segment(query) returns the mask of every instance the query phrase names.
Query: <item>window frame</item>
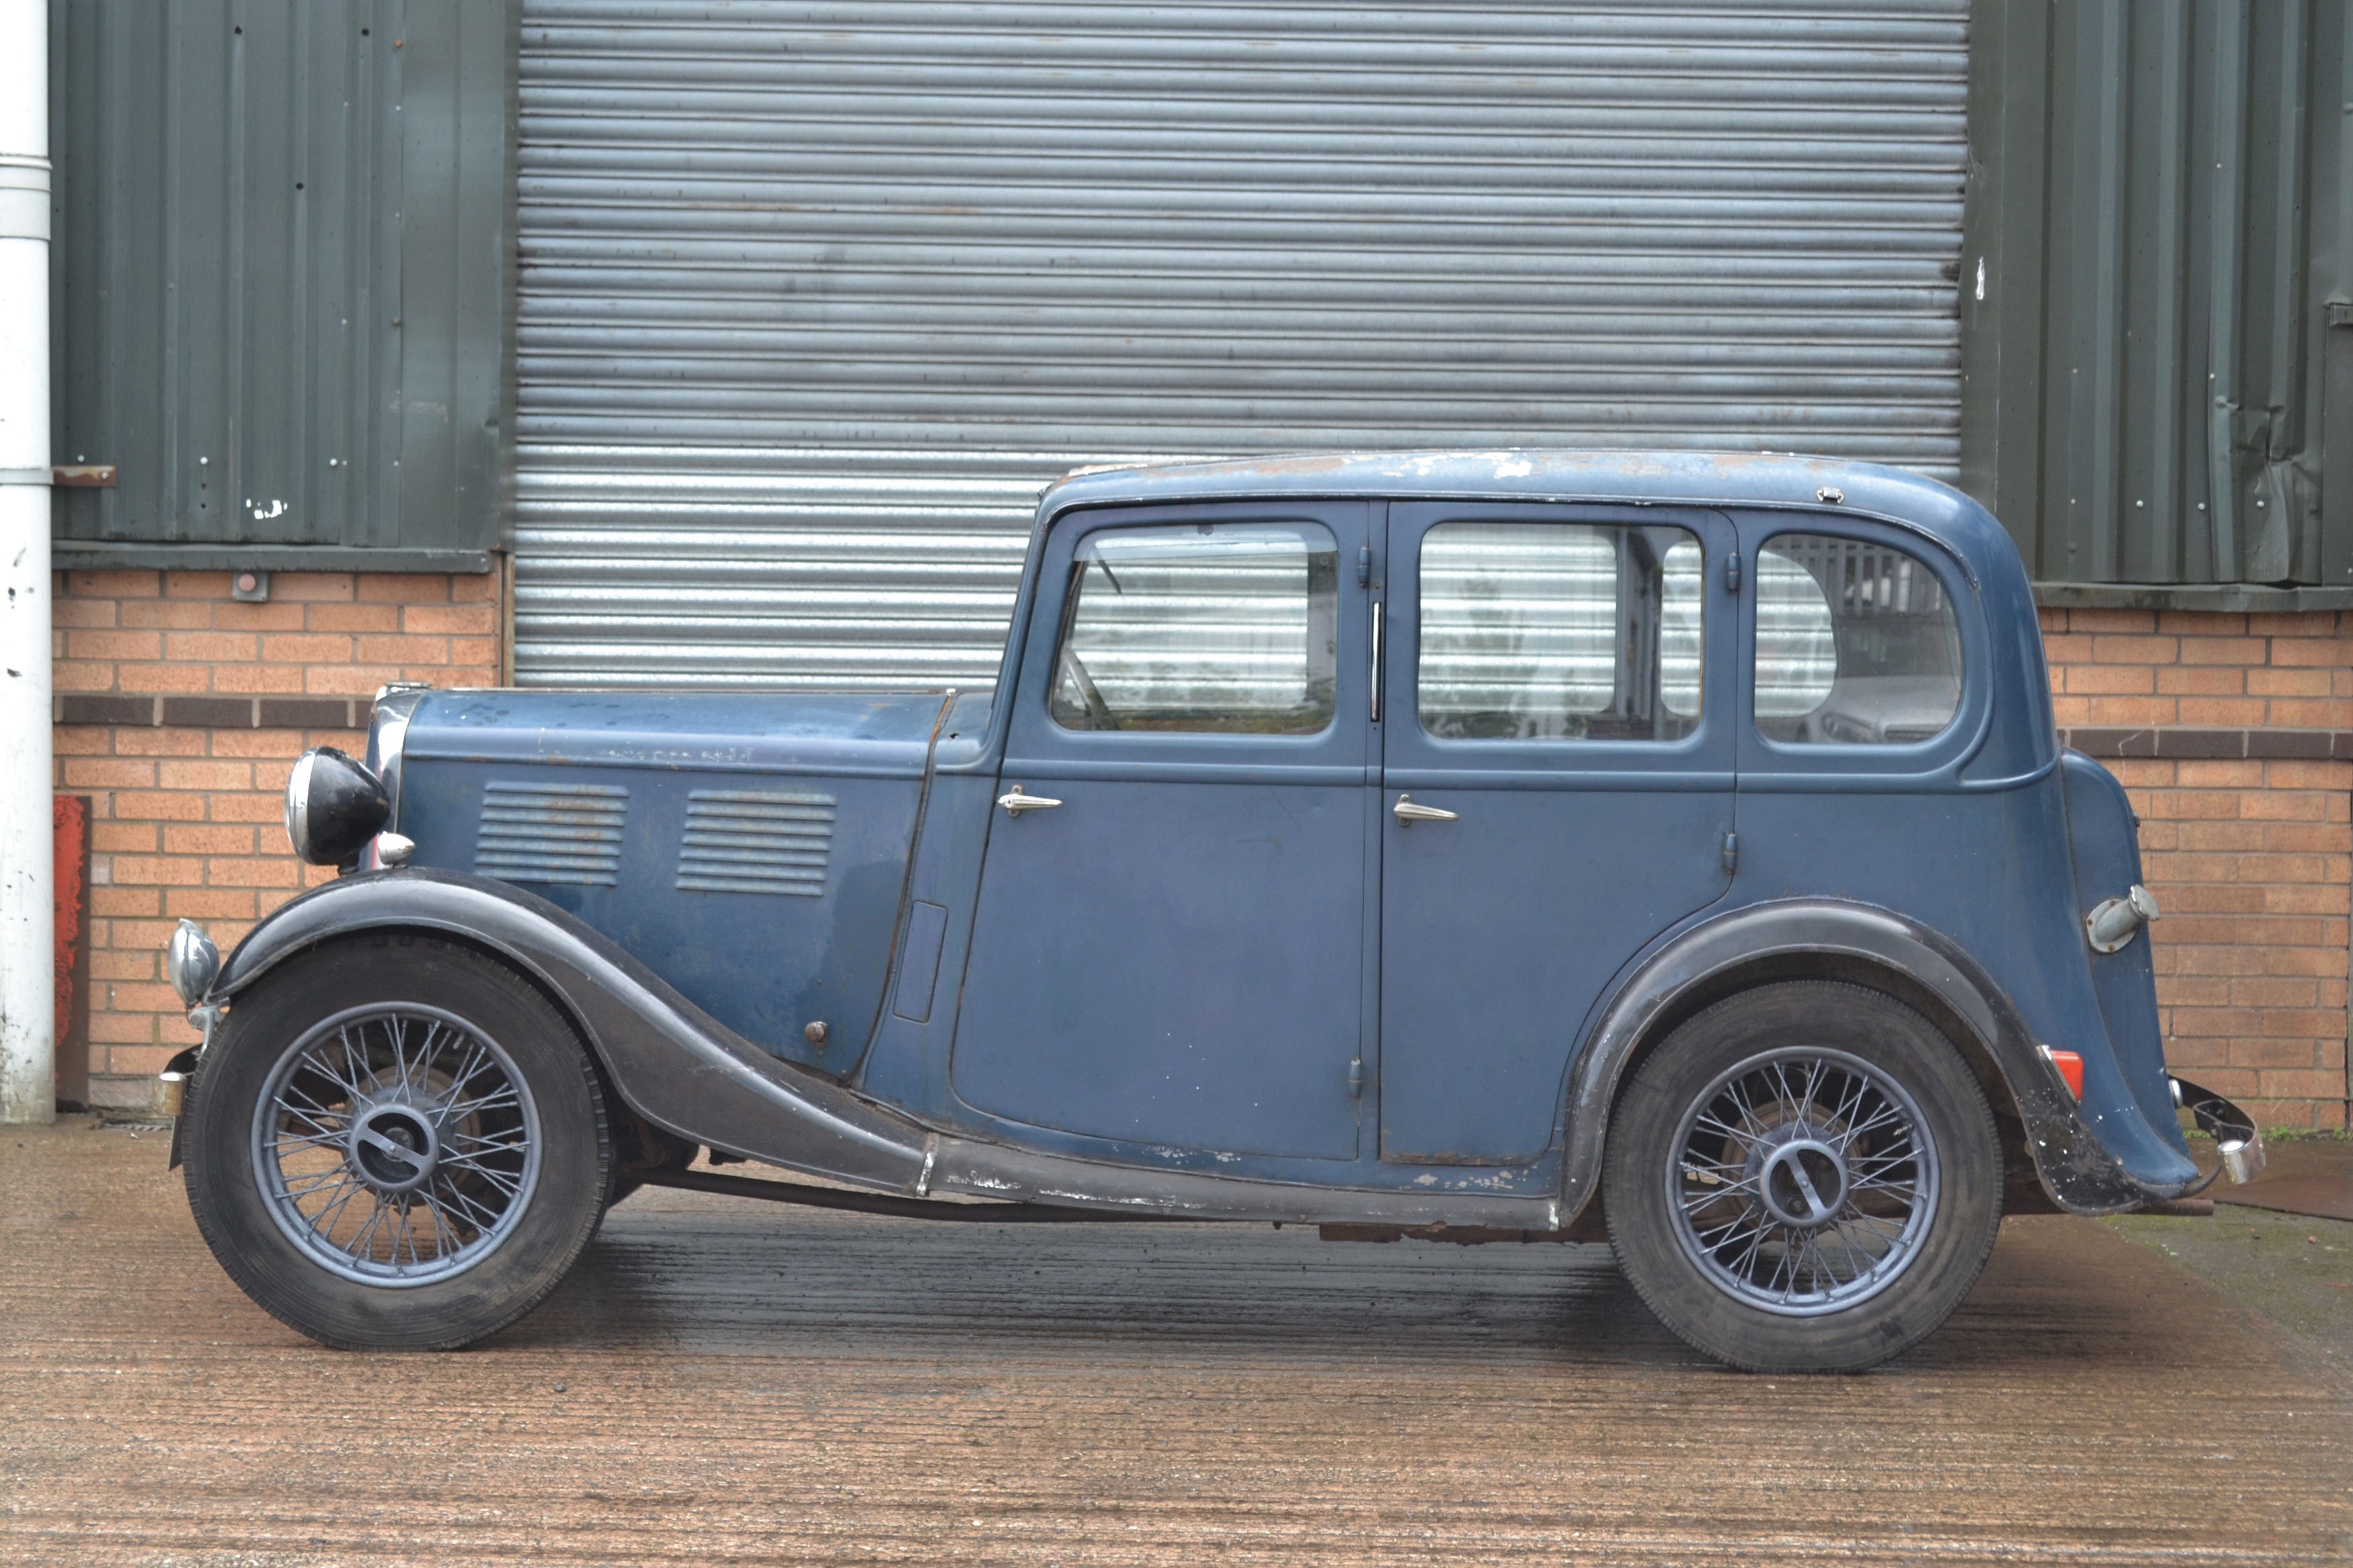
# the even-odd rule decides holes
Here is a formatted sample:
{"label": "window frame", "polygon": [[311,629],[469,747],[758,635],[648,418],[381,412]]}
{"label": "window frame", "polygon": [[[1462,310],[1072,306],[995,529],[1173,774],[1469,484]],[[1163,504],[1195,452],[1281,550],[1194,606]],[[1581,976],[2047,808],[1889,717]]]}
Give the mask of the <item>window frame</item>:
{"label": "window frame", "polygon": [[1960,647],[1960,699],[1952,720],[1938,734],[1924,741],[1895,743],[1781,742],[1768,738],[1756,724],[1757,609],[1753,566],[1743,594],[1735,677],[1739,783],[1743,791],[1875,788],[1939,788],[1958,786],[1961,771],[1984,744],[1991,721],[1990,637],[1978,585],[1963,561],[1947,546],[1920,530],[1873,517],[1794,508],[1785,510],[1737,509],[1733,513],[1746,560],[1755,563],[1778,537],[1799,534],[1835,538],[1902,552],[1934,574],[1954,613]]}
{"label": "window frame", "polygon": [[[1703,505],[1419,498],[1390,502],[1384,563],[1388,635],[1384,653],[1382,763],[1384,784],[1395,788],[1582,788],[1729,789],[1734,761],[1733,688],[1728,679],[1739,610],[1724,586],[1724,560],[1734,546],[1735,531],[1722,510]],[[1557,523],[1681,529],[1695,536],[1702,551],[1701,712],[1691,732],[1676,740],[1452,738],[1431,735],[1419,723],[1420,543],[1433,528],[1449,521]]]}
{"label": "window frame", "polygon": [[[1064,574],[1063,599],[1050,652],[1050,672],[1046,692],[1048,718],[1059,727],[1072,733],[1205,735],[1226,734],[1266,738],[1311,739],[1326,733],[1342,719],[1338,703],[1339,668],[1344,657],[1338,632],[1340,621],[1340,538],[1326,523],[1315,519],[1193,519],[1212,528],[1289,529],[1304,535],[1308,530],[1321,531],[1331,543],[1334,566],[1330,615],[1334,641],[1331,672],[1333,704],[1323,723],[1313,730],[1254,730],[1246,728],[1128,726],[1114,724],[1107,729],[1068,723],[1055,709],[1064,662],[1082,605],[1088,602],[1091,580],[1081,556],[1104,536],[1150,531],[1176,533],[1187,523],[1152,523],[1124,521],[1117,526],[1083,531],[1070,542],[1070,561]],[[1313,638],[1315,624],[1314,587],[1311,576],[1303,604],[1308,637]],[[1308,651],[1308,689],[1312,690],[1316,674],[1313,647]],[[1310,559],[1318,552],[1310,546],[1302,552]]]}
{"label": "window frame", "polygon": [[[1364,778],[1371,744],[1365,712],[1368,699],[1366,593],[1357,587],[1352,567],[1356,550],[1366,542],[1375,504],[1363,499],[1107,505],[1063,511],[1044,529],[1028,563],[1029,610],[1008,644],[1009,691],[1000,683],[994,712],[1003,715],[1001,776],[1018,781],[1031,771],[1047,777],[1160,780],[1259,778],[1314,782]],[[1103,531],[1202,522],[1317,524],[1330,531],[1339,551],[1335,635],[1337,647],[1334,721],[1318,732],[1297,734],[1143,730],[1075,730],[1063,727],[1049,710],[1064,626],[1071,613],[1073,566],[1081,542]]]}
{"label": "window frame", "polygon": [[[1414,554],[1416,671],[1412,719],[1424,737],[1490,747],[1515,744],[1586,746],[1613,741],[1649,747],[1673,745],[1686,739],[1707,718],[1707,588],[1704,542],[1697,532],[1671,523],[1599,521],[1590,519],[1491,521],[1468,515],[1435,522],[1420,531]],[[1429,658],[1430,605],[1422,596],[1428,586],[1430,542],[1449,530],[1480,528],[1578,530],[1618,537],[1611,552],[1619,582],[1622,584],[1625,571],[1623,540],[1638,531],[1680,531],[1701,554],[1697,574],[1699,625],[1697,637],[1700,668],[1696,689],[1697,709],[1689,715],[1677,713],[1666,704],[1663,673],[1664,616],[1652,629],[1651,700],[1671,719],[1690,719],[1692,728],[1680,736],[1641,736],[1545,735],[1525,737],[1444,734],[1432,727],[1421,684]],[[1588,719],[1609,715],[1620,694],[1617,682],[1626,672],[1618,634],[1624,624],[1622,602],[1614,599],[1608,641],[1614,669],[1609,702],[1599,710],[1563,716]]]}

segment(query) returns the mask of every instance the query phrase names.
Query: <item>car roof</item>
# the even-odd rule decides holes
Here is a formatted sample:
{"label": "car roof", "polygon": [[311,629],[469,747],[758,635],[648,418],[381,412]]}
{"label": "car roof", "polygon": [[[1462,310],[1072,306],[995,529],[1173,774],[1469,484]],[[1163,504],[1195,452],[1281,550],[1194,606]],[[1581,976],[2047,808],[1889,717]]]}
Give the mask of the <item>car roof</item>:
{"label": "car roof", "polygon": [[1885,465],[1794,454],[1530,447],[1473,450],[1298,453],[1212,461],[1183,461],[1077,470],[1041,496],[1039,520],[1073,507],[1285,496],[1450,497],[1753,507],[1798,507],[1818,511],[1827,504],[1905,524],[1939,540],[1967,561],[1980,562],[1989,549],[2013,553],[2005,534],[1976,501],[1936,479]]}

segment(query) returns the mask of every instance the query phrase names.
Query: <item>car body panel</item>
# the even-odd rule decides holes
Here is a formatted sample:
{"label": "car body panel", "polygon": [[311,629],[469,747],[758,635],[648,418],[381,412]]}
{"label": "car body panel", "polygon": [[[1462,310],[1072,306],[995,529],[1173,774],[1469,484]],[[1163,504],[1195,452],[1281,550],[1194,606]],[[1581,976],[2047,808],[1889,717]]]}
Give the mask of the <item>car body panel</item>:
{"label": "car body panel", "polygon": [[2032,1030],[1985,968],[1949,937],[1896,911],[1834,899],[1767,900],[1714,913],[1657,945],[1615,983],[1574,1064],[1562,1128],[1564,1208],[1577,1210],[1598,1192],[1609,1105],[1627,1069],[1647,1042],[1709,1002],[1751,984],[1793,976],[1832,977],[1893,992],[1939,1022],[1985,1070],[1995,1110],[2019,1120],[2025,1153],[2050,1202],[2069,1213],[2101,1214],[2131,1209],[2179,1194],[2189,1180],[2149,1183],[2128,1172],[2089,1125],[2058,1070],[2040,1051]]}
{"label": "car body panel", "polygon": [[993,825],[954,1058],[953,1087],[965,1102],[1006,1121],[1130,1142],[1231,1152],[1347,1160],[1357,1153],[1357,1106],[1347,1076],[1360,1051],[1359,975],[1364,897],[1364,785],[1236,779],[1229,782],[1060,779],[1024,767],[1025,788],[1062,799],[1063,806]]}
{"label": "car body panel", "polygon": [[472,700],[442,693],[421,701],[407,718],[398,826],[418,847],[411,865],[507,877],[613,939],[725,1025],[784,1058],[846,1071],[873,1030],[898,923],[932,736],[944,713],[943,697],[881,698],[509,691]]}
{"label": "car body panel", "polygon": [[[2102,1055],[2101,1076],[2095,1087],[2086,1065],[2086,1102],[2102,1106],[2127,1104],[2160,1133],[2179,1131],[2162,1050],[2163,1034],[2156,1000],[2152,948],[2149,941],[2136,938],[2113,953],[2092,953],[2087,961],[2109,1050]],[[2142,881],[2134,812],[2119,781],[2091,758],[2070,750],[2062,763],[2067,826],[2079,917]],[[2179,1136],[2167,1141],[2171,1151],[2180,1152]],[[2110,1081],[2111,1068],[2120,1082]]]}

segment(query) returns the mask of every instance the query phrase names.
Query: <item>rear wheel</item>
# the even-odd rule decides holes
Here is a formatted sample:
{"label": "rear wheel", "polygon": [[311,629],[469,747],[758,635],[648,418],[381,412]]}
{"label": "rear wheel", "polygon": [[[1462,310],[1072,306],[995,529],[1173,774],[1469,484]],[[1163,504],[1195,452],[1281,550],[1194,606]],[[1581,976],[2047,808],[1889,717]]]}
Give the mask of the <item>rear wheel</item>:
{"label": "rear wheel", "polygon": [[1695,1347],[1734,1365],[1762,1372],[1859,1371],[1902,1352],[1936,1329],[1969,1291],[1989,1256],[1999,1222],[2002,1168],[1991,1114],[1974,1076],[1941,1034],[1915,1011],[1879,993],[1831,982],[1766,985],[1719,1003],[1680,1026],[1638,1069],[1614,1109],[1605,1164],[1605,1209],[1613,1246],[1631,1283],[1664,1323]]}
{"label": "rear wheel", "polygon": [[594,1232],[611,1178],[604,1102],[588,1057],[563,1016],[522,977],[475,951],[439,939],[400,934],[340,943],[288,961],[236,1000],[192,1087],[185,1146],[188,1194],[200,1228],[226,1271],[264,1309],[307,1335],[337,1348],[457,1348],[497,1331],[528,1312],[559,1283]]}

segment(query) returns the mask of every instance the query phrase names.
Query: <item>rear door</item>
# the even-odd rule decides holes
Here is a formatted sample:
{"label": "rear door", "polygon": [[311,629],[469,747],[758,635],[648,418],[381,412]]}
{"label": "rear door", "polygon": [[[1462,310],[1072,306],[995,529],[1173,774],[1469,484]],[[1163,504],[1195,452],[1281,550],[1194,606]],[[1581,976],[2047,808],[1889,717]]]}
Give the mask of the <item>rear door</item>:
{"label": "rear door", "polygon": [[1736,620],[1723,566],[1734,542],[1729,521],[1708,510],[1519,503],[1398,503],[1389,508],[1381,812],[1380,1155],[1394,1162],[1483,1164],[1527,1162],[1548,1146],[1561,1109],[1565,1069],[1587,1013],[1606,983],[1652,935],[1724,894],[1729,883],[1727,837],[1733,829],[1734,732],[1725,692]]}
{"label": "rear door", "polygon": [[1017,805],[993,816],[952,1064],[953,1088],[966,1106],[1003,1121],[1138,1146],[1340,1160],[1357,1154],[1369,852],[1367,598],[1356,572],[1371,507],[1359,501],[1123,510],[1066,520],[1046,541],[1037,604],[1015,692],[1001,788]]}

